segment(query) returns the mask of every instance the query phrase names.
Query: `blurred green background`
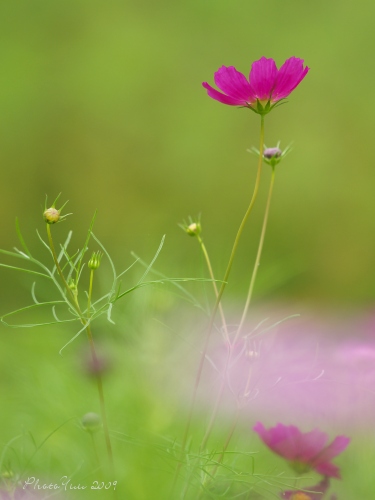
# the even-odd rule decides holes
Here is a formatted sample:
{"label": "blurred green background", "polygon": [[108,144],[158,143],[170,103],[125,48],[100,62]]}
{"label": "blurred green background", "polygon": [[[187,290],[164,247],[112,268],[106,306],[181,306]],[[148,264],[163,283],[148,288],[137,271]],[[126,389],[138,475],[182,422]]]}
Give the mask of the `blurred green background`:
{"label": "blurred green background", "polygon": [[[73,216],[53,229],[57,241],[62,241],[71,227],[74,232],[73,247],[81,247],[94,211],[98,209],[95,231],[121,269],[132,263],[131,250],[150,262],[164,233],[167,239],[155,267],[168,276],[202,277],[207,275],[196,243],[176,225],[188,216],[202,215],[203,234],[217,277],[223,276],[236,231],[252,192],[257,158],[245,151],[259,141],[259,117],[247,110],[224,106],[208,98],[200,82],[213,83],[213,73],[222,65],[233,65],[247,76],[252,62],[262,56],[274,58],[279,66],[290,56],[303,58],[312,71],[290,97],[289,102],[266,117],[266,145],[294,143],[293,151],[278,168],[269,224],[255,298],[267,298],[322,307],[371,308],[374,300],[375,244],[373,139],[375,118],[373,47],[375,4],[369,0],[356,4],[349,0],[247,0],[192,0],[185,2],[138,0],[21,1],[0,3],[1,70],[0,79],[1,248],[9,249],[18,244],[13,223],[16,215],[32,253],[44,254],[34,230],[44,231],[42,213],[46,193],[51,201],[60,192]],[[11,330],[1,324],[2,388],[7,411],[2,414],[1,445],[18,434],[21,428],[36,434],[38,442],[73,414],[97,411],[95,388],[77,375],[74,347],[63,364],[57,353],[73,332]],[[173,404],[158,405],[149,394],[150,365],[156,372],[164,347],[146,327],[148,320],[168,308],[168,303],[149,305],[146,293],[126,304],[123,323],[112,331],[112,350],[127,348],[108,386],[112,427],[133,436],[139,430],[163,434],[173,418]],[[234,302],[246,291],[256,250],[270,173],[265,165],[259,198],[240,247],[226,296]],[[126,465],[121,474],[128,487],[129,498],[150,498],[140,470],[152,465],[150,452],[135,452],[124,439],[125,447],[117,451]],[[68,460],[78,460],[87,436],[78,436],[75,422],[62,437],[57,432],[46,455],[36,462],[36,470],[62,469],[56,449]],[[33,280],[0,268],[0,314],[29,303],[29,286]],[[151,486],[163,481],[156,466]],[[15,463],[27,461],[15,453]],[[137,268],[134,277],[144,272]]]}
{"label": "blurred green background", "polygon": [[[253,185],[257,159],[245,150],[258,143],[259,117],[248,111],[222,105],[208,98],[200,82],[213,82],[213,73],[222,65],[233,65],[247,75],[252,61],[264,55],[275,59],[279,67],[291,55],[303,58],[312,71],[284,105],[266,119],[266,145],[274,145],[279,139],[283,147],[293,141],[295,150],[279,168],[259,282],[257,291],[285,298],[329,303],[371,305],[374,297],[375,245],[373,142],[375,101],[372,97],[375,72],[371,59],[374,43],[373,18],[375,7],[372,1],[363,1],[360,8],[348,0],[314,1],[296,0],[230,1],[214,0],[166,1],[40,1],[1,2],[0,148],[2,176],[0,187],[2,248],[15,245],[14,219],[17,215],[32,247],[36,226],[42,228],[41,210],[46,192],[52,200],[60,191],[64,200],[69,198],[70,226],[83,235],[95,209],[99,211],[95,230],[119,262],[128,259],[130,249],[150,259],[164,233],[168,237],[158,265],[167,275],[196,275],[200,257],[194,242],[186,238],[177,225],[183,218],[201,213],[205,239],[218,277],[224,272],[236,229],[246,207]],[[228,294],[242,294],[247,285],[243,265],[251,271],[269,176],[265,167],[257,209],[243,239]],[[7,285],[14,277],[1,270],[1,300],[8,299]],[[64,234],[66,224],[57,229]]]}

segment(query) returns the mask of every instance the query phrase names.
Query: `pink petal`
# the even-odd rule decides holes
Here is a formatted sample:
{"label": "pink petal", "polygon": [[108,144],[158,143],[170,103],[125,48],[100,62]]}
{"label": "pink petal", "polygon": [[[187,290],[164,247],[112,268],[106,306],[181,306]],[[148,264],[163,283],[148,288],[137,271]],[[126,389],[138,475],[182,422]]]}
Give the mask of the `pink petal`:
{"label": "pink petal", "polygon": [[297,427],[293,426],[285,426],[279,423],[274,427],[267,430],[262,423],[258,422],[253,429],[261,438],[266,445],[274,452],[288,460],[294,460],[298,455],[298,449],[296,446],[296,442],[300,433]]}
{"label": "pink petal", "polygon": [[318,464],[322,462],[327,462],[336,456],[344,451],[350,442],[350,438],[343,436],[338,436],[325,448],[324,448],[314,460],[314,463]]}
{"label": "pink petal", "polygon": [[318,473],[327,477],[334,477],[341,480],[341,476],[339,468],[335,465],[329,462],[324,462],[326,463],[321,463],[315,467],[314,468]]}
{"label": "pink petal", "polygon": [[273,90],[276,82],[277,74],[278,74],[276,65],[274,59],[268,59],[263,57],[252,64],[249,80],[255,95],[258,99],[262,101],[270,99]]}
{"label": "pink petal", "polygon": [[252,90],[249,83],[244,75],[236,70],[233,66],[228,67],[222,66],[214,75],[214,79],[215,83],[219,89],[229,96],[235,98],[243,100],[245,102],[255,102],[256,99]]}
{"label": "pink petal", "polygon": [[307,67],[303,68],[303,60],[295,57],[292,57],[285,62],[280,69],[277,76],[275,86],[273,90],[272,97],[272,101],[277,101],[286,97],[293,91],[306,75],[310,68]]}
{"label": "pink petal", "polygon": [[328,440],[328,435],[316,429],[306,433],[300,433],[296,441],[296,448],[299,450],[297,459],[304,463],[308,463],[316,457],[324,448]]}
{"label": "pink petal", "polygon": [[243,100],[225,95],[219,92],[210,86],[207,82],[203,82],[202,84],[205,89],[207,90],[207,94],[212,98],[224,104],[235,106],[246,106],[246,102]]}

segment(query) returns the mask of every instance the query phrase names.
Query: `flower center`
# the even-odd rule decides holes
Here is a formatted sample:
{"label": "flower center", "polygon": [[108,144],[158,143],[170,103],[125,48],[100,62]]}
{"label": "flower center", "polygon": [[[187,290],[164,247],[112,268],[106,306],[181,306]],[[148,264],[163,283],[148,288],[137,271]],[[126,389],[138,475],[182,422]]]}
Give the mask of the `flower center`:
{"label": "flower center", "polygon": [[302,492],[298,492],[294,494],[290,497],[290,500],[311,500],[311,497],[308,495]]}
{"label": "flower center", "polygon": [[289,462],[289,463],[293,470],[298,474],[302,474],[306,473],[311,470],[311,466],[309,464],[301,462],[297,460]]}

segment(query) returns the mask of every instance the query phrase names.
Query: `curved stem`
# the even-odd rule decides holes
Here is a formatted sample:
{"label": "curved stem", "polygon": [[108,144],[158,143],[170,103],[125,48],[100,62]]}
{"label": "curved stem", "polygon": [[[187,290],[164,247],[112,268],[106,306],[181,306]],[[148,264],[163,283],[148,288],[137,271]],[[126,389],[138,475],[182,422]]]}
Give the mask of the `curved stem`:
{"label": "curved stem", "polygon": [[[215,294],[217,300],[217,298],[219,293],[215,279],[212,267],[206,247],[200,235],[197,235],[197,239],[201,247],[202,252],[206,261],[207,267],[212,281]],[[222,323],[223,331],[226,339],[229,343],[229,339],[226,321],[222,305],[220,302],[218,306]]]}
{"label": "curved stem", "polygon": [[178,462],[172,487],[172,494],[182,464],[182,459],[184,454],[196,400],[197,392],[201,377],[205,358],[216,314],[223,294],[230,274],[237,248],[244,228],[255,203],[259,188],[262,168],[264,143],[264,115],[261,116],[259,156],[256,179],[251,200],[240,225],[235,238],[225,274],[214,305],[207,330],[194,384],[192,397],[189,409],[187,421],[184,432],[181,447],[180,458]]}
{"label": "curved stem", "polygon": [[251,300],[256,279],[257,273],[260,263],[261,256],[266,232],[271,200],[272,196],[275,178],[275,169],[273,166],[272,171],[271,178],[267,201],[263,222],[261,234],[259,243],[255,262],[252,274],[247,297],[241,320],[236,333],[233,343],[234,344],[238,341],[248,310]]}
{"label": "curved stem", "polygon": [[[92,360],[95,367],[98,367],[98,358],[96,353],[95,346],[89,322],[90,318],[90,307],[93,282],[93,270],[91,270],[88,300],[88,310],[87,312],[88,318],[85,318],[82,312],[76,297],[66,281],[61,268],[59,264],[52,237],[50,226],[51,225],[47,224],[47,233],[50,247],[57,271],[68,293],[73,300],[74,309],[75,309],[79,316],[82,324],[86,326],[86,330],[90,346]],[[114,465],[113,456],[107,420],[106,413],[103,387],[100,373],[96,373],[96,377],[102,418],[103,424],[103,428],[105,439],[108,456],[112,473],[114,476]]]}

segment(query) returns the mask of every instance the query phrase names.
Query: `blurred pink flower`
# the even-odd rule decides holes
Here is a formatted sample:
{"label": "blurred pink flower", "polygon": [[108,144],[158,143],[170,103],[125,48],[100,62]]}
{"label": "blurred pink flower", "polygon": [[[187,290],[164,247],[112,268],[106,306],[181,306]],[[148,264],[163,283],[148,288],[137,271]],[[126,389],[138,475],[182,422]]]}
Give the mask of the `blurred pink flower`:
{"label": "blurred pink flower", "polygon": [[[263,57],[252,64],[249,80],[233,66],[222,66],[214,75],[214,80],[216,85],[223,93],[220,92],[211,87],[207,82],[201,83],[210,97],[220,102],[228,105],[249,107],[256,111],[265,113],[272,109],[271,105],[287,97],[298,85],[306,75],[309,70],[308,67],[303,68],[303,60],[295,57],[288,58],[278,71],[275,61],[272,58],[268,59]],[[268,109],[262,107],[269,102]],[[258,100],[262,106],[259,108]]]}
{"label": "blurred pink flower", "polygon": [[267,430],[261,422],[257,422],[253,429],[260,436],[263,441],[272,451],[286,459],[297,473],[304,473],[312,469],[325,476],[340,478],[339,468],[335,465],[331,463],[332,459],[346,449],[350,441],[349,437],[343,436],[338,436],[327,446],[328,435],[316,429],[306,433],[302,433],[297,427],[292,425],[288,426],[279,423],[274,427]]}

